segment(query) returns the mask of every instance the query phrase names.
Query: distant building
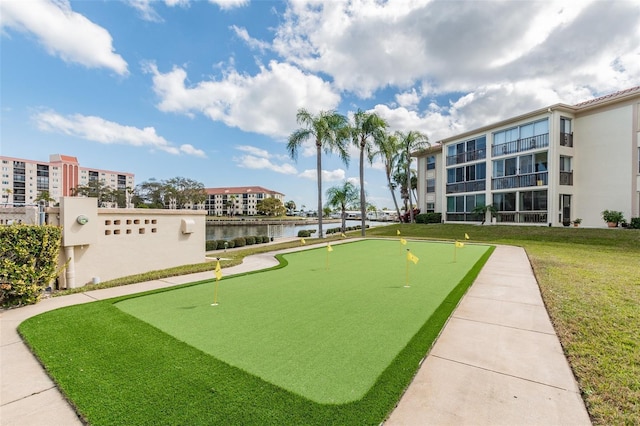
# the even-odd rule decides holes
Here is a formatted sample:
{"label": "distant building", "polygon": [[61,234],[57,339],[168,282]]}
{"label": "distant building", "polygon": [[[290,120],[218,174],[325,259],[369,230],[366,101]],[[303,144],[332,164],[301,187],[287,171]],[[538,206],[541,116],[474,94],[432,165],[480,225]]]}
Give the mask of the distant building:
{"label": "distant building", "polygon": [[110,187],[117,190],[126,190],[126,188],[134,189],[134,173],[111,171],[85,167],[81,167],[76,157],[57,154],[52,154],[48,162],[0,156],[0,170],[1,174],[0,191],[2,198],[0,205],[9,205],[34,204],[39,195],[44,191],[48,191],[51,198],[58,202],[62,196],[72,196],[72,189],[89,184],[92,181],[99,180]]}
{"label": "distant building", "polygon": [[533,224],[553,226],[567,225],[580,217],[584,226],[595,227],[607,226],[601,217],[602,210],[622,211],[626,219],[640,216],[640,87],[635,87],[575,105],[555,104],[441,140],[433,148],[412,154],[418,158],[418,207],[423,211],[440,211],[445,222],[479,222],[484,218],[473,210],[478,206],[493,205],[497,210],[495,221],[504,224]]}
{"label": "distant building", "polygon": [[258,186],[251,186],[247,187],[236,187],[206,188],[207,198],[205,202],[205,209],[208,215],[216,216],[237,215],[247,215],[249,216],[257,214],[256,206],[258,201],[269,198],[274,198],[280,200],[284,205],[284,194]]}

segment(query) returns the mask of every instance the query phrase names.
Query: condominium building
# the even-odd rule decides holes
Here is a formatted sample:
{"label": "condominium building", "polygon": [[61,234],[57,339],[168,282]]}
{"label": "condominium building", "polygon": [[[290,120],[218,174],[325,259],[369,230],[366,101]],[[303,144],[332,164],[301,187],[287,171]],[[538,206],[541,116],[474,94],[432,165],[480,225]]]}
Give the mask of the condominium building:
{"label": "condominium building", "polygon": [[256,208],[258,201],[269,198],[274,198],[280,200],[284,205],[284,194],[258,186],[251,186],[247,187],[234,187],[212,188],[206,188],[207,198],[205,202],[205,209],[208,215],[218,216],[235,215],[257,215],[257,210]]}
{"label": "condominium building", "polygon": [[34,204],[43,191],[48,191],[50,198],[58,202],[61,197],[72,195],[72,191],[79,186],[85,186],[94,181],[101,181],[112,189],[123,190],[134,187],[134,173],[112,171],[81,167],[76,157],[57,154],[52,154],[48,162],[0,156],[0,167],[1,171],[0,190],[2,197],[2,205],[13,205]]}
{"label": "condominium building", "polygon": [[486,218],[473,211],[478,206],[493,205],[497,211],[493,220],[505,224],[534,224],[552,226],[566,225],[578,218],[582,219],[583,226],[596,227],[607,226],[600,215],[603,210],[621,211],[626,219],[640,216],[640,87],[635,87],[575,105],[559,103],[441,140],[434,147],[414,154],[418,161],[418,207],[423,211],[442,211],[444,222],[479,222]]}

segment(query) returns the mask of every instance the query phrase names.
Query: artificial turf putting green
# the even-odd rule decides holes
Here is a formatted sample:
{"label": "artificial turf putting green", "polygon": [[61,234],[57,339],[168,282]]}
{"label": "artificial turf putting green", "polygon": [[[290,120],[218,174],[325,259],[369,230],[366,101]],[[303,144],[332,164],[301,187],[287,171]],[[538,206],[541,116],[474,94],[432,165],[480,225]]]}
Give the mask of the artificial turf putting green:
{"label": "artificial turf putting green", "polygon": [[[219,281],[218,306],[212,306],[215,284],[211,282],[127,299],[116,303],[119,309],[222,361],[305,398],[321,404],[342,404],[361,399],[371,388],[382,373],[487,250],[488,246],[468,245],[454,252],[453,244],[412,242],[402,246],[398,240],[366,240],[354,243],[334,245],[331,253],[324,247],[285,255],[286,267]],[[407,248],[421,260],[416,264],[407,261]]]}

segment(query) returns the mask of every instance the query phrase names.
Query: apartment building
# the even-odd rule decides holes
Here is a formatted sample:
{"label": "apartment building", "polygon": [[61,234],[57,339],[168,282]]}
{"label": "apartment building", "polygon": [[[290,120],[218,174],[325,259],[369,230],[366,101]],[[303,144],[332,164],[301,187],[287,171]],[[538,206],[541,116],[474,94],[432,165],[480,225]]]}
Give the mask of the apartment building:
{"label": "apartment building", "polygon": [[236,187],[206,188],[207,196],[205,203],[205,209],[208,215],[219,216],[244,215],[257,215],[256,208],[258,201],[269,198],[274,198],[280,200],[284,205],[284,194],[258,186],[249,186],[247,187]]}
{"label": "apartment building", "polygon": [[0,156],[0,170],[1,174],[0,189],[3,205],[13,205],[34,204],[40,194],[44,191],[48,191],[51,198],[58,202],[62,196],[72,196],[72,190],[80,186],[87,186],[90,182],[99,180],[113,189],[120,190],[126,190],[126,188],[134,188],[134,173],[121,172],[81,167],[76,157],[57,154],[52,154],[48,162]]}
{"label": "apartment building", "polygon": [[433,148],[412,154],[418,159],[418,207],[423,211],[441,211],[445,222],[481,222],[484,216],[474,213],[476,206],[493,205],[497,211],[494,219],[497,223],[560,226],[567,225],[579,217],[584,227],[606,227],[601,215],[602,210],[622,211],[626,219],[640,216],[640,87],[635,87],[575,105],[559,103],[441,140]]}

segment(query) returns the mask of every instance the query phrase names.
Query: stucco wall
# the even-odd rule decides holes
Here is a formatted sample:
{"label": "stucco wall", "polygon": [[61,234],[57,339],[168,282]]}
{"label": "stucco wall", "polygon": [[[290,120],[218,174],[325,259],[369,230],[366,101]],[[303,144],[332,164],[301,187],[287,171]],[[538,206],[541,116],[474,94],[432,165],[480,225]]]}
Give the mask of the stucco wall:
{"label": "stucco wall", "polygon": [[[141,209],[111,209],[97,208],[96,199],[91,198],[63,197],[58,214],[52,208],[49,214],[51,224],[58,220],[63,226],[63,246],[61,252],[61,264],[71,259],[72,263],[59,277],[59,287],[64,288],[79,287],[94,281],[105,281],[125,276],[205,261],[205,240],[206,212],[189,210]],[[85,216],[88,221],[83,225],[77,220],[79,216]]]}
{"label": "stucco wall", "polygon": [[582,217],[584,226],[593,227],[607,227],[600,214],[604,210],[622,211],[627,220],[631,219],[633,210],[632,205],[636,171],[634,161],[634,144],[629,143],[633,136],[632,130],[633,110],[631,105],[623,105],[615,108],[577,117],[575,121],[574,132],[575,165],[574,170],[575,199],[574,210],[576,217]]}

